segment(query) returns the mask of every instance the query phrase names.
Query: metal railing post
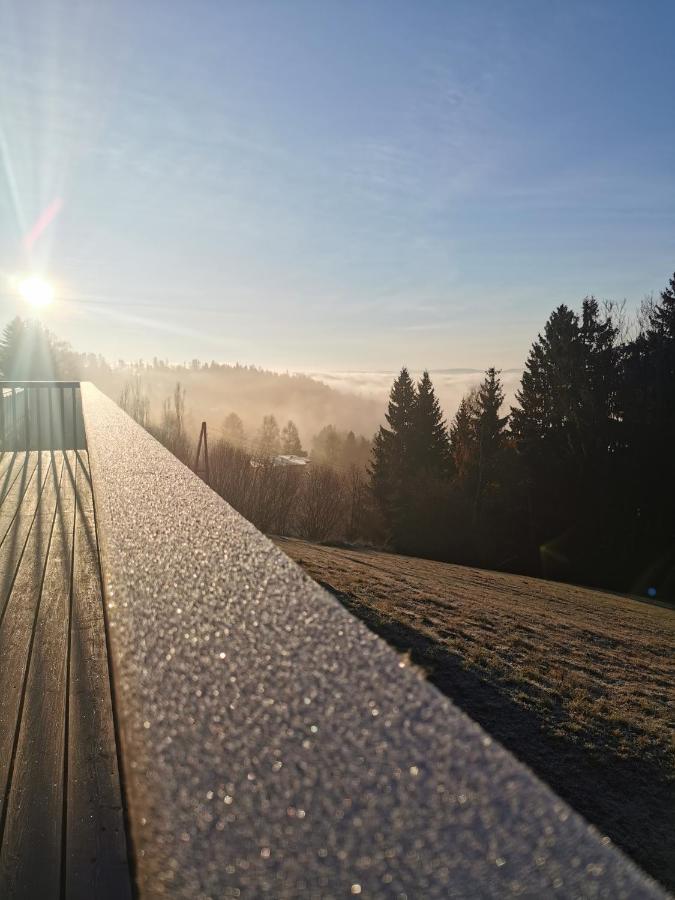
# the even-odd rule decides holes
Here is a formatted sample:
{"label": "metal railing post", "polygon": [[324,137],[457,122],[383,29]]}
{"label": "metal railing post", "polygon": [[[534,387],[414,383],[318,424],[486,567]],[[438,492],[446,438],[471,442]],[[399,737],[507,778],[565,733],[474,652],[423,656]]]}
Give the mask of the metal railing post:
{"label": "metal railing post", "polygon": [[28,391],[24,388],[22,394],[24,402],[24,420],[25,442],[25,448],[27,452],[30,448],[30,423],[29,410],[30,412]]}
{"label": "metal railing post", "polygon": [[73,440],[73,449],[76,449],[77,445],[77,437],[76,433],[77,429],[76,408],[76,390],[74,384],[71,388],[72,396],[72,418]]}
{"label": "metal railing post", "polygon": [[12,449],[14,450],[18,449],[18,434],[17,421],[16,398],[16,389],[12,387],[12,405],[13,427],[12,442],[13,444]]}
{"label": "metal railing post", "polygon": [[60,385],[60,408],[61,430],[61,449],[64,450],[66,449],[65,427],[65,400],[64,389],[63,385]]}
{"label": "metal railing post", "polygon": [[42,450],[41,442],[41,434],[42,430],[41,425],[41,389],[37,387],[35,391],[36,411],[36,441],[38,450]]}
{"label": "metal railing post", "polygon": [[54,449],[53,421],[53,409],[52,407],[53,391],[50,386],[47,390],[48,403],[49,417],[49,441],[50,449]]}

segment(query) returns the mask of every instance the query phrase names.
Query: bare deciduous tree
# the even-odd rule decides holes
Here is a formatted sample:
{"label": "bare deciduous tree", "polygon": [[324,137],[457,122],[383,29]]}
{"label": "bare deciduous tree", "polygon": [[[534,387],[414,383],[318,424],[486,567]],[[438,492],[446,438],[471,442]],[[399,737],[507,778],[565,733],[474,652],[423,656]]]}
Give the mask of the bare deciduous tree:
{"label": "bare deciduous tree", "polygon": [[304,479],[302,491],[299,498],[297,524],[300,535],[311,540],[323,540],[338,533],[345,515],[345,486],[343,477],[328,466],[315,465]]}

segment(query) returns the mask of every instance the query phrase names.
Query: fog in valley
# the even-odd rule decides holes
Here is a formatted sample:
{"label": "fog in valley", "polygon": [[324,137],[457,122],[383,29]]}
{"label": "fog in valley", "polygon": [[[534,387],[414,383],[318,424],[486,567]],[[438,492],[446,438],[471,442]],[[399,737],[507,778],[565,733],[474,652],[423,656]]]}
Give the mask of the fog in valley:
{"label": "fog in valley", "polygon": [[[215,438],[221,434],[226,417],[234,412],[241,418],[246,435],[251,441],[255,438],[264,416],[273,414],[281,426],[290,419],[297,425],[303,447],[310,449],[313,437],[327,425],[333,425],[339,432],[353,431],[370,439],[383,421],[390,389],[397,372],[337,372],[279,373],[250,366],[193,362],[184,366],[169,365],[156,360],[153,364],[123,365],[101,367],[91,377],[103,391],[117,401],[130,381],[138,384],[148,401],[151,419],[159,419],[166,399],[171,397],[178,381],[185,390],[185,422],[188,433],[197,434],[201,421],[206,421]],[[456,412],[462,397],[482,380],[484,373],[476,368],[430,371],[442,409],[449,423]],[[513,402],[521,374],[520,370],[502,371],[502,379],[507,403]],[[411,375],[416,378],[422,373],[411,368]]]}
{"label": "fog in valley", "polygon": [[[376,398],[379,418],[375,425],[380,425],[392,383],[399,371],[361,371],[341,372],[337,371],[311,372],[311,376],[339,392],[370,401]],[[432,378],[436,393],[448,423],[455,414],[463,397],[473,388],[479,385],[485,374],[484,370],[462,368],[432,369],[428,370]],[[522,374],[522,369],[503,369],[500,374],[507,406],[513,404]],[[417,381],[422,374],[422,369],[409,368],[410,373]]]}

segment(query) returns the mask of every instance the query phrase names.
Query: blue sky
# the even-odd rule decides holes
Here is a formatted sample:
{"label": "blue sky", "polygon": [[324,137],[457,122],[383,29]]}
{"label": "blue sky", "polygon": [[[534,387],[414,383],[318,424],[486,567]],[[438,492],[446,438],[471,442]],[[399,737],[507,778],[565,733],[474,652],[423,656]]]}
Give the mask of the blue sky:
{"label": "blue sky", "polygon": [[[43,315],[51,327],[78,347],[117,357],[213,358],[290,369],[360,369],[519,366],[551,309],[560,302],[577,304],[586,293],[638,302],[646,292],[660,290],[675,267],[675,68],[672,55],[675,9],[673,2],[298,2],[79,2],[0,3],[0,274],[1,319],[24,309],[5,281],[16,273],[38,272],[55,284],[59,298]],[[26,237],[46,208],[59,211],[27,250]]]}

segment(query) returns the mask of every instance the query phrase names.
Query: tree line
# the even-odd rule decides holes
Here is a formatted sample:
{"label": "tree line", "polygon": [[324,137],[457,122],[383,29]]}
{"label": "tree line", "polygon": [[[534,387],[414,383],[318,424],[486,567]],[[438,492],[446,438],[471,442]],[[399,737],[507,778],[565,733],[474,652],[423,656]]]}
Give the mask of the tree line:
{"label": "tree line", "polygon": [[[578,312],[563,304],[553,311],[529,351],[515,405],[506,410],[500,372],[491,366],[480,385],[465,394],[452,420],[447,424],[427,371],[415,382],[404,367],[392,386],[386,416],[372,442],[329,425],[317,433],[306,451],[293,420],[280,428],[274,414],[266,415],[255,435],[247,436],[238,414],[228,415],[211,447],[212,487],[263,530],[313,539],[363,542],[399,552],[663,597],[675,596],[675,274],[658,298],[644,301],[633,324],[627,322],[621,306],[585,297]],[[72,377],[69,370],[84,359],[93,370],[108,365],[100,357],[78,355],[36,326],[16,320],[6,328],[0,344],[0,371],[16,378]],[[195,441],[186,428],[185,389],[178,383],[162,407],[159,419],[154,419],[138,373],[122,388],[121,405],[189,466],[193,463]],[[309,457],[309,466],[280,466],[277,457],[281,454]]]}
{"label": "tree line", "polygon": [[416,385],[404,367],[392,388],[385,423],[375,437],[370,475],[373,494],[385,523],[390,546],[396,551],[664,597],[675,595],[675,275],[657,300],[644,301],[631,335],[621,307],[586,297],[579,312],[562,305],[555,309],[530,349],[514,406],[506,411],[499,370],[489,368],[480,386],[466,395],[448,427],[426,371]]}

